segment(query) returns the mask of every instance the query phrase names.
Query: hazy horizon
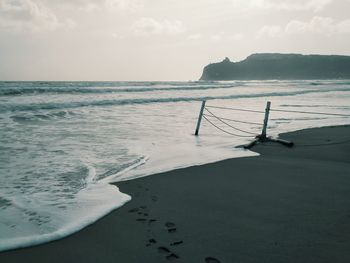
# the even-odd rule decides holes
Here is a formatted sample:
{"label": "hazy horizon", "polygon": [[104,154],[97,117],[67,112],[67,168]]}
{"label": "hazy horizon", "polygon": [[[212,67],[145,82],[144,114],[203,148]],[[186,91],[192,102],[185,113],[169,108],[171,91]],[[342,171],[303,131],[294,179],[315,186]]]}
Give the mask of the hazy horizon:
{"label": "hazy horizon", "polygon": [[223,60],[227,56],[233,61],[239,61],[254,53],[291,53],[333,55],[350,55],[349,45],[350,41],[350,0],[231,0],[204,0],[199,3],[191,0],[184,1],[112,0],[75,0],[71,1],[43,0],[0,0],[0,81],[12,80],[17,81],[167,81],[198,80],[205,65]]}

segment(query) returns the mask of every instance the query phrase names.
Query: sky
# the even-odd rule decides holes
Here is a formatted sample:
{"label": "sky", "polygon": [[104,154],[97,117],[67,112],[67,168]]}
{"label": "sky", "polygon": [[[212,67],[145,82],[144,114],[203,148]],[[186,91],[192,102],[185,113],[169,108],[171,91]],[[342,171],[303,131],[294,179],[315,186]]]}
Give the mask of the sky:
{"label": "sky", "polygon": [[273,53],[331,54],[350,55],[350,0],[118,0],[0,0],[0,80],[68,80],[114,81],[197,80],[201,75],[203,67],[209,63],[218,62],[228,57],[233,61],[239,61],[254,53]]}

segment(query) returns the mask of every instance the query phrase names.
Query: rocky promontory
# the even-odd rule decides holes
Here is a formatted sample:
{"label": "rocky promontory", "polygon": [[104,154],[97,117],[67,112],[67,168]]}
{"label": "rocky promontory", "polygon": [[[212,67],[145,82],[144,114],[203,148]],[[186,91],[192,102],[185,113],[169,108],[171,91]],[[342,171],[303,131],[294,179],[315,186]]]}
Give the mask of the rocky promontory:
{"label": "rocky promontory", "polygon": [[230,59],[226,58],[221,62],[207,65],[204,69],[200,80],[270,80],[274,79],[279,80],[301,79],[299,80],[316,79],[350,79],[350,56],[330,55],[312,55],[290,54],[268,53],[262,53],[258,54],[253,54],[247,57],[246,59],[239,62],[231,62]]}

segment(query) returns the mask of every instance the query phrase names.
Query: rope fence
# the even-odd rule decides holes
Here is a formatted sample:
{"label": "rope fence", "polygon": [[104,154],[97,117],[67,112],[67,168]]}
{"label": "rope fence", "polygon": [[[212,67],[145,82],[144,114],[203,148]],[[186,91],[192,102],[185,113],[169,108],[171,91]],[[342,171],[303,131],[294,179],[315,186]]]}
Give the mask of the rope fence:
{"label": "rope fence", "polygon": [[254,136],[248,135],[250,136],[236,134],[231,132],[229,132],[221,128],[212,122],[205,116],[203,114],[203,118],[214,127],[223,132],[227,134],[239,137],[247,137],[251,138]]}
{"label": "rope fence", "polygon": [[208,108],[212,108],[223,109],[237,111],[249,112],[260,113],[265,113],[264,111],[260,111],[248,109],[231,108],[229,107],[213,106],[205,106]]}
{"label": "rope fence", "polygon": [[[250,148],[259,142],[264,142],[269,141],[278,142],[290,147],[294,145],[292,144],[294,143],[279,139],[274,139],[266,136],[266,132],[268,125],[269,113],[272,112],[295,113],[330,116],[346,117],[350,117],[349,114],[334,113],[330,113],[311,111],[305,111],[287,110],[275,108],[270,108],[271,103],[267,102],[265,111],[261,111],[252,109],[248,109],[227,107],[220,106],[206,105],[206,101],[203,101],[199,115],[195,135],[198,135],[201,122],[202,118],[203,118],[210,124],[215,128],[227,134],[238,137],[243,137],[250,138],[255,137],[255,140],[244,148]],[[213,113],[210,109],[216,109],[246,112],[265,114],[264,119],[262,123],[253,122],[221,117]],[[227,122],[232,122],[241,124],[258,125],[262,130],[261,134],[257,134],[253,132],[234,126]],[[223,124],[220,126],[212,120],[214,120]],[[236,131],[236,132],[232,132],[226,129],[232,129]],[[224,128],[220,127],[224,124]],[[314,146],[312,145],[304,145],[307,146]],[[241,133],[243,134],[238,134],[237,132]]]}
{"label": "rope fence", "polygon": [[[262,125],[261,123],[253,122],[244,121],[232,119],[220,117],[220,119],[233,122],[247,124],[258,125]],[[203,114],[203,115],[208,117],[212,117],[214,116]]]}
{"label": "rope fence", "polygon": [[211,116],[217,119],[217,120],[231,128],[236,130],[247,134],[256,135],[256,133],[254,133],[240,129],[233,126],[224,121],[222,118],[218,117],[211,112],[211,111],[206,108],[205,109],[210,115],[211,113]]}

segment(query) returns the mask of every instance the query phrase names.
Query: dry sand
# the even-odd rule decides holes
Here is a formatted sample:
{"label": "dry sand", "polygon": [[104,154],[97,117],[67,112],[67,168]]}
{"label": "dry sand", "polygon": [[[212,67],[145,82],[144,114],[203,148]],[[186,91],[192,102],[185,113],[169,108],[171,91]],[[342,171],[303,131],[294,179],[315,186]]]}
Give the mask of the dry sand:
{"label": "dry sand", "polygon": [[0,253],[0,262],[118,262],[125,263],[138,262],[228,262],[280,262],[350,262],[350,126],[343,126],[304,130],[281,135],[281,137],[295,142],[295,147],[291,149],[275,144],[259,145],[252,149],[262,154],[258,157],[242,158],[227,160],[211,164],[186,168],[118,184],[122,192],[130,194],[133,198],[131,202],[78,233],[64,239],[35,247]]}

